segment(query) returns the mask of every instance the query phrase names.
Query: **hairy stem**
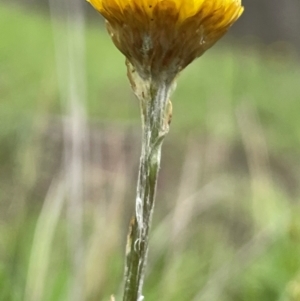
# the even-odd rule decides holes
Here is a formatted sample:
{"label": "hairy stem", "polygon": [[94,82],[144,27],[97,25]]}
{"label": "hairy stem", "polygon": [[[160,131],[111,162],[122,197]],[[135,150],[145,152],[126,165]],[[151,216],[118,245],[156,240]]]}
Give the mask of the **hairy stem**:
{"label": "hairy stem", "polygon": [[169,101],[169,97],[171,84],[162,81],[158,83],[144,83],[135,89],[136,95],[140,98],[143,126],[142,146],[137,187],[136,207],[135,214],[131,221],[127,244],[125,270],[125,284],[123,301],[139,301],[143,300],[142,292],[148,248],[149,232],[154,208],[156,188],[161,155],[161,148],[163,140],[168,131],[171,114],[171,105]]}

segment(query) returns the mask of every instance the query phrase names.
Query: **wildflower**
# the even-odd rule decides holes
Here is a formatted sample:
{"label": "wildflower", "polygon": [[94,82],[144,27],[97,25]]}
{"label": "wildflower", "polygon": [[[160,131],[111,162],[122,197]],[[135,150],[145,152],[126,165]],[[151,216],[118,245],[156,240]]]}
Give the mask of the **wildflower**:
{"label": "wildflower", "polygon": [[175,77],[178,73],[195,59],[200,56],[227,32],[230,26],[239,18],[243,11],[241,4],[241,0],[87,0],[93,5],[96,10],[100,12],[107,21],[107,27],[113,41],[116,46],[126,57],[135,68],[142,78],[148,78]]}
{"label": "wildflower", "polygon": [[107,22],[107,28],[115,45],[127,57],[127,74],[134,92],[140,101],[143,133],[135,209],[135,214],[131,222],[126,248],[125,281],[123,301],[140,301],[144,298],[142,294],[149,240],[149,233],[154,207],[158,173],[160,167],[161,149],[164,138],[168,132],[172,116],[172,105],[169,97],[175,88],[175,78],[177,74],[195,59],[201,55],[226,33],[228,29],[239,17],[243,11],[240,0],[88,0],[104,17]]}

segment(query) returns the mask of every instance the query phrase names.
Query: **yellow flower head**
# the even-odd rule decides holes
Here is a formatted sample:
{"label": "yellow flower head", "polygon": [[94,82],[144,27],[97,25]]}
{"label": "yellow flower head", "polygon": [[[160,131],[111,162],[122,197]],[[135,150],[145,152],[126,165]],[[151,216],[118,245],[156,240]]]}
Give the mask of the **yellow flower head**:
{"label": "yellow flower head", "polygon": [[137,70],[140,76],[144,78],[161,76],[163,74],[169,77],[174,77],[178,73],[196,58],[200,56],[218,40],[225,34],[228,29],[239,17],[243,11],[241,4],[241,0],[88,0],[104,17],[107,21],[107,27],[112,39],[116,46],[126,57],[129,61]]}

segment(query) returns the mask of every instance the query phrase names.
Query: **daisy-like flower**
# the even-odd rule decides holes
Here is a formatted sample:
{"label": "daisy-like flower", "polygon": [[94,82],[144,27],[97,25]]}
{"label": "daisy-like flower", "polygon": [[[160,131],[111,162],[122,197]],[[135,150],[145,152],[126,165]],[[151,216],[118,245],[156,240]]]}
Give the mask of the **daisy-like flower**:
{"label": "daisy-like flower", "polygon": [[239,17],[243,11],[240,0],[87,0],[106,18],[108,30],[115,45],[127,58],[128,77],[130,81],[134,92],[140,101],[143,126],[142,147],[137,188],[135,214],[131,222],[127,241],[125,271],[125,281],[123,301],[139,301],[143,300],[142,292],[148,248],[150,226],[154,207],[156,187],[161,155],[161,148],[164,137],[168,132],[172,114],[172,107],[169,97],[175,86],[175,78],[177,74],[195,59],[201,55],[226,33],[229,28]]}
{"label": "daisy-like flower", "polygon": [[241,4],[241,0],[87,0],[93,5],[96,10],[100,12],[107,21],[107,27],[113,41],[116,46],[136,69],[142,78],[175,77],[178,73],[195,59],[200,56],[227,32],[230,26],[239,18],[243,11]]}

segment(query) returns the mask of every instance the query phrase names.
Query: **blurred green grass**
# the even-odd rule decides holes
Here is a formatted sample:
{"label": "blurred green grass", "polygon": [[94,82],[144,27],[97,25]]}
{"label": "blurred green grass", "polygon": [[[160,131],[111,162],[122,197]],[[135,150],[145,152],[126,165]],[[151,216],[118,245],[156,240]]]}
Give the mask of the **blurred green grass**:
{"label": "blurred green grass", "polygon": [[[188,67],[178,79],[178,87],[172,98],[174,114],[172,128],[164,154],[161,195],[168,201],[159,205],[154,222],[154,235],[149,258],[152,268],[147,278],[145,295],[147,300],[191,300],[299,301],[300,274],[299,171],[300,129],[298,115],[300,111],[300,64],[297,58],[271,49],[258,50],[257,45],[241,45],[230,38],[208,52],[204,57]],[[0,301],[23,301],[29,275],[28,271],[35,229],[45,193],[32,193],[33,187],[40,176],[36,161],[37,146],[33,143],[37,132],[47,127],[42,120],[63,115],[64,109],[60,101],[51,23],[46,16],[11,6],[0,5],[0,34],[2,41],[0,48],[0,146],[0,205],[2,209],[0,213]],[[96,120],[123,125],[127,124],[139,127],[139,108],[127,82],[124,59],[112,44],[99,19],[99,24],[88,24],[86,29],[87,99],[87,112],[90,121]],[[167,212],[175,210],[173,202],[177,195],[173,188],[178,184],[171,171],[180,172],[182,157],[187,151],[183,146],[187,140],[187,136],[205,141],[196,145],[195,160],[201,158],[204,162],[203,173],[208,173],[214,165],[200,148],[212,146],[216,150],[223,147],[230,149],[231,156],[220,170],[209,176],[224,176],[231,193],[219,196],[218,204],[204,213],[196,213],[181,234],[185,237],[181,243],[164,241],[161,237],[167,237],[171,229],[160,222]],[[112,236],[106,238],[107,246],[93,241],[87,246],[95,245],[103,259],[88,264],[86,279],[87,287],[92,287],[86,300],[107,300],[110,293],[118,293],[121,284],[124,237],[110,248]],[[71,276],[66,249],[66,222],[63,217],[56,228],[49,271],[45,280],[42,300],[67,300],[68,280]],[[266,175],[255,165],[256,155],[260,156],[261,136],[254,128],[244,129],[238,122],[244,116],[262,131],[270,158],[271,174]],[[96,231],[93,224],[99,217],[92,218],[94,209],[92,205],[87,212],[86,232],[91,236]],[[260,235],[270,223],[275,224],[265,236],[249,245],[249,249],[238,251],[247,241]],[[204,289],[208,297],[193,298]],[[208,174],[200,185],[210,183]],[[263,245],[261,252],[254,249]],[[242,138],[243,132],[250,137]],[[212,286],[207,285],[208,280],[212,281]],[[119,214],[118,219],[127,218]],[[98,271],[92,268],[98,264]],[[121,226],[126,227],[127,220]]]}

